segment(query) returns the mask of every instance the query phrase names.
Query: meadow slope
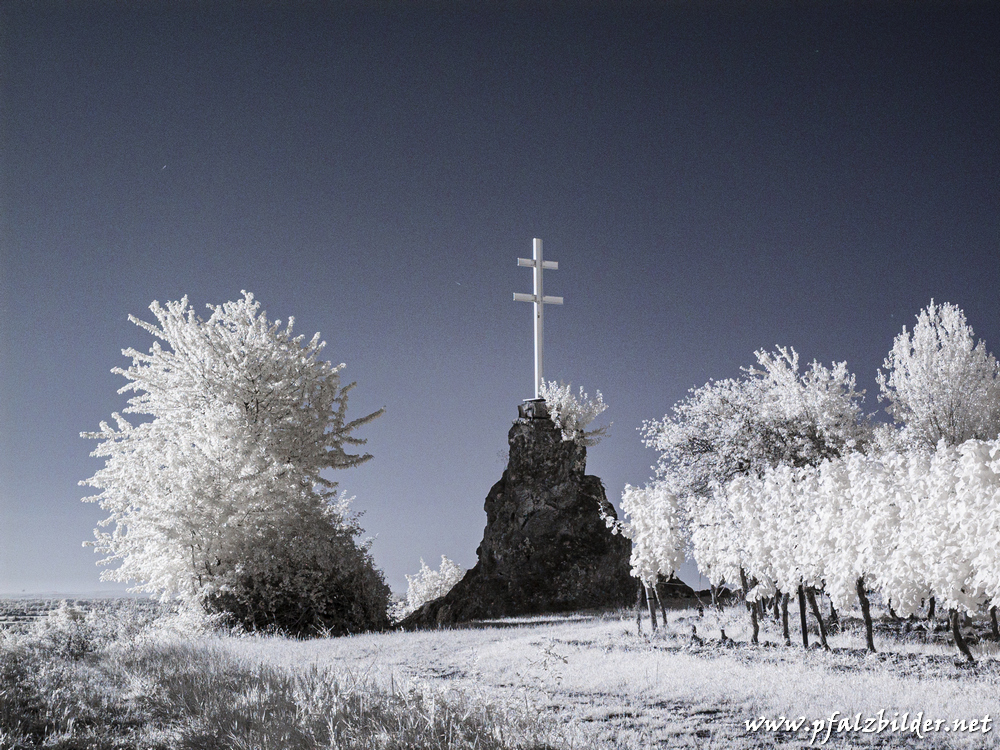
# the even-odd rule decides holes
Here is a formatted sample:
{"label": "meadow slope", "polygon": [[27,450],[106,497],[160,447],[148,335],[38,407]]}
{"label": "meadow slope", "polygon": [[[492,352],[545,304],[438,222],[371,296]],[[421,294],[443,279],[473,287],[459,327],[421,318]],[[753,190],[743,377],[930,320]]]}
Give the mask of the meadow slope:
{"label": "meadow slope", "polygon": [[[654,635],[647,620],[640,636],[632,612],[517,618],[446,630],[380,633],[306,640],[259,636],[197,634],[149,606],[133,603],[64,605],[26,625],[7,611],[8,626],[0,628],[0,749],[48,747],[106,750],[130,747],[159,750],[365,748],[526,748],[680,748],[917,747],[999,747],[1000,660],[996,643],[982,638],[973,648],[978,663],[972,668],[960,662],[946,632],[925,633],[918,623],[880,620],[875,654],[867,654],[858,620],[842,616],[842,630],[830,637],[831,652],[785,644],[775,622],[764,620],[761,646],[749,645],[747,612],[737,604],[722,611],[675,608]],[[747,723],[782,718],[802,723],[796,730],[748,729]],[[883,731],[866,733],[848,728],[858,714],[860,727],[882,715]],[[829,735],[815,724],[835,713],[846,722]],[[908,727],[919,714],[923,737],[911,731],[893,731],[905,715]],[[968,731],[955,731],[955,721],[965,721]]]}
{"label": "meadow slope", "polygon": [[[985,643],[977,649],[977,667],[959,665],[952,645],[903,642],[887,636],[875,639],[879,653],[870,655],[863,650],[863,636],[856,624],[831,637],[832,652],[779,645],[780,633],[768,622],[762,635],[768,646],[749,646],[742,607],[699,617],[695,610],[675,610],[656,634],[638,635],[632,614],[513,619],[474,628],[362,635],[328,640],[296,641],[274,638],[224,639],[218,645],[254,659],[299,670],[311,665],[345,668],[388,686],[464,692],[484,701],[521,701],[530,709],[551,714],[565,725],[570,742],[627,748],[670,747],[754,748],[759,747],[798,747],[809,743],[814,721],[840,711],[838,719],[857,715],[898,720],[906,713],[908,724],[922,711],[924,720],[945,720],[934,733],[891,732],[832,731],[828,746],[998,747],[1000,732],[992,723],[974,732],[945,731],[955,721],[1000,716],[1000,665],[994,644]],[[800,732],[747,731],[746,721],[761,717],[807,717]],[[738,643],[722,645],[720,627]],[[702,643],[690,638],[693,624]]]}

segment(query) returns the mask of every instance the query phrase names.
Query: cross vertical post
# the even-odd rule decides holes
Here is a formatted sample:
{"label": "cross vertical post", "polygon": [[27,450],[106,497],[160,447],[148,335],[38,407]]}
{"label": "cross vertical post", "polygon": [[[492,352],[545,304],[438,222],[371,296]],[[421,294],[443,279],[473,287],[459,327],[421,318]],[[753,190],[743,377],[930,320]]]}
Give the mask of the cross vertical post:
{"label": "cross vertical post", "polygon": [[543,365],[543,312],[545,304],[552,304],[563,305],[563,297],[543,296],[543,270],[558,270],[558,262],[543,260],[543,248],[541,239],[533,238],[533,259],[518,258],[518,266],[533,267],[533,294],[514,293],[513,297],[514,301],[521,301],[532,302],[534,306],[534,396],[535,400],[541,399],[540,388],[544,382]]}

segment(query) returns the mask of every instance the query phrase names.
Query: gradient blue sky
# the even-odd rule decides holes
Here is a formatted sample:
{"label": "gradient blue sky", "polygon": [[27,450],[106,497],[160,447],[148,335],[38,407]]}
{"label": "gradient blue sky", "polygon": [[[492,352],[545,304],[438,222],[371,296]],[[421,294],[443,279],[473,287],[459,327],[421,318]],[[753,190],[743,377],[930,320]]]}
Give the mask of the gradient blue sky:
{"label": "gradient blue sky", "polygon": [[79,435],[124,406],[121,349],[152,344],[127,314],[152,319],[147,305],[188,296],[200,310],[252,290],[272,317],[295,316],[299,333],[322,332],[330,360],[347,362],[353,416],[386,406],[386,415],[362,430],[375,460],[338,475],[375,540],[373,554],[395,590],[405,591],[405,574],[444,555],[471,567],[484,525],[483,499],[504,468],[500,457],[518,402],[532,395],[531,312],[510,295],[531,290],[531,271],[515,266],[537,236],[560,268],[546,275],[546,292],[566,299],[546,314],[546,375],[604,393],[611,435],[590,453],[588,465],[616,504],[626,483],[643,484],[655,459],[636,431],[644,419],[659,418],[694,385],[737,374],[761,346],[792,345],[805,360],[847,360],[877,411],[875,374],[896,335],[931,298],[960,305],[989,348],[1000,348],[1000,9],[996,3],[865,2],[393,3],[71,2],[4,0],[0,13],[0,593],[114,589],[100,581],[94,551],[80,547],[104,514],[77,484],[101,466]]}

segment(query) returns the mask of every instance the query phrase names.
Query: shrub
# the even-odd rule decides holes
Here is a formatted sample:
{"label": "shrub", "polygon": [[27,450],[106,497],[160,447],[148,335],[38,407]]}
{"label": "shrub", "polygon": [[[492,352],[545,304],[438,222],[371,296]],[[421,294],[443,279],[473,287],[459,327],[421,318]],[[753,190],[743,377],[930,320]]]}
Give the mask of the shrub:
{"label": "shrub", "polygon": [[263,545],[250,545],[240,556],[245,561],[221,578],[213,592],[204,598],[204,607],[209,614],[222,616],[223,621],[249,631],[275,632],[297,637],[339,635],[384,629],[389,623],[388,613],[390,590],[369,554],[367,545],[355,543],[356,526],[337,523],[330,517],[322,534],[310,529],[307,537],[294,527],[275,531],[275,538]]}
{"label": "shrub", "polygon": [[593,446],[599,443],[607,431],[608,425],[588,432],[586,428],[597,416],[607,409],[601,393],[597,391],[596,399],[592,399],[580,387],[579,398],[572,393],[571,384],[551,382],[541,384],[540,394],[545,400],[546,406],[553,421],[560,430],[564,441],[575,441],[586,446]]}
{"label": "shrub", "polygon": [[406,601],[395,605],[392,611],[392,615],[395,620],[401,620],[418,609],[424,604],[444,596],[462,579],[466,572],[462,567],[442,555],[440,568],[437,572],[429,568],[421,558],[421,570],[414,576],[407,575],[408,588]]}

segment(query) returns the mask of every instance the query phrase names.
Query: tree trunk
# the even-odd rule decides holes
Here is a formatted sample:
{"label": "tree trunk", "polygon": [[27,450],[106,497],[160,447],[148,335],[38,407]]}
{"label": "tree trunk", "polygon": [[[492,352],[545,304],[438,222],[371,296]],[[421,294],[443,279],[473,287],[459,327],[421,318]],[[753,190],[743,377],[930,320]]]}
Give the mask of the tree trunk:
{"label": "tree trunk", "polygon": [[642,610],[644,603],[645,592],[644,587],[641,581],[638,581],[636,607],[636,613],[637,631],[640,636],[642,633]]}
{"label": "tree trunk", "polygon": [[806,587],[806,596],[814,615],[817,620],[820,636],[820,641],[824,650],[830,651],[826,635],[826,629],[823,620],[822,615],[817,603],[813,587]]}
{"label": "tree trunk", "polygon": [[718,595],[718,587],[715,585],[710,585],[710,590],[712,605],[716,610],[722,610],[719,604]]}
{"label": "tree trunk", "polygon": [[872,621],[869,601],[866,594],[864,581],[864,577],[859,577],[856,582],[856,588],[860,602],[866,630],[866,644],[869,651],[875,653],[876,651],[873,640],[873,625]]}
{"label": "tree trunk", "polygon": [[782,596],[780,592],[776,592],[773,603],[773,613],[775,622],[780,622],[781,616],[781,602]]}
{"label": "tree trunk", "polygon": [[954,640],[956,645],[959,650],[966,658],[970,664],[974,664],[975,662],[970,650],[961,633],[959,619],[958,609],[952,608],[949,612]]}
{"label": "tree trunk", "polygon": [[931,621],[934,620],[935,615],[936,601],[934,596],[930,596],[928,604],[927,620]]}
{"label": "tree trunk", "polygon": [[890,617],[893,621],[898,622],[900,619],[893,609],[891,602],[891,597],[887,601],[887,607],[888,613]]}
{"label": "tree trunk", "polygon": [[651,621],[651,628],[654,633],[656,632],[658,625],[657,621],[655,597],[655,590],[651,591],[649,590],[653,587],[647,585],[646,589],[646,598]]}
{"label": "tree trunk", "polygon": [[994,639],[1000,641],[1000,628],[998,628],[997,611],[996,606],[991,606],[990,610],[992,633]]}
{"label": "tree trunk", "polygon": [[752,628],[752,636],[751,643],[756,645],[759,641],[759,630],[758,611],[756,606],[756,602],[751,602],[746,598],[749,591],[747,579],[745,572],[741,567],[740,572],[741,582],[746,606],[750,613]]}
{"label": "tree trunk", "polygon": [[659,583],[659,577],[653,581],[653,589],[656,599],[656,601],[659,606],[662,617],[662,621],[665,627],[667,622],[667,613],[663,601],[665,597],[661,597]]}
{"label": "tree trunk", "polygon": [[806,602],[804,586],[800,584],[798,588],[798,599],[800,618],[800,624],[803,647],[808,650],[808,634],[807,627]]}
{"label": "tree trunk", "polygon": [[830,602],[830,629],[832,633],[839,626],[839,617],[831,597]]}
{"label": "tree trunk", "polygon": [[781,616],[784,640],[786,646],[790,646],[791,644],[788,619],[788,607],[790,597],[788,593],[783,593],[781,596]]}

